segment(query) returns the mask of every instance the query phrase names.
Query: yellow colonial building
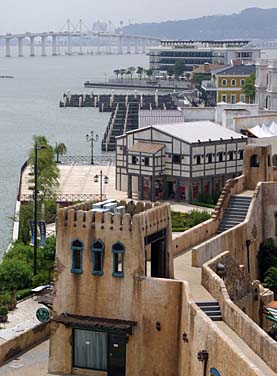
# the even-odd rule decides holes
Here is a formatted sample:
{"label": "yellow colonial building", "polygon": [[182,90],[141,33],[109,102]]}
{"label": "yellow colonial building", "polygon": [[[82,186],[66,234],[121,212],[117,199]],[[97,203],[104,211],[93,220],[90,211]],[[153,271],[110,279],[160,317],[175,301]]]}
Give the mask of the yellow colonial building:
{"label": "yellow colonial building", "polygon": [[245,81],[253,72],[254,74],[256,69],[255,65],[244,65],[232,65],[221,68],[211,72],[211,81],[202,81],[202,95],[205,102],[206,106],[215,106],[219,102],[223,102],[233,104],[240,102],[245,102],[246,100],[245,94],[242,93],[242,89],[245,83]]}

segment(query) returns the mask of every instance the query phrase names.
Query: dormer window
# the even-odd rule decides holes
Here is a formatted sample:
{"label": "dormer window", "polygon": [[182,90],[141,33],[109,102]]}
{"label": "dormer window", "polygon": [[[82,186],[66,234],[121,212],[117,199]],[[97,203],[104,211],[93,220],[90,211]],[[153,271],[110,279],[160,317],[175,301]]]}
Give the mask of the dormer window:
{"label": "dormer window", "polygon": [[98,239],[92,243],[91,249],[92,255],[92,265],[93,263],[92,274],[95,275],[102,275],[104,274],[103,270],[104,256],[104,245],[103,241]]}
{"label": "dormer window", "polygon": [[83,243],[81,240],[77,239],[73,241],[72,242],[71,248],[72,252],[72,265],[71,272],[77,274],[81,274],[83,270],[82,269],[82,257],[83,247]]}
{"label": "dormer window", "polygon": [[124,257],[125,249],[124,245],[120,242],[116,242],[112,247],[113,259],[113,274],[112,272],[113,277],[124,277]]}

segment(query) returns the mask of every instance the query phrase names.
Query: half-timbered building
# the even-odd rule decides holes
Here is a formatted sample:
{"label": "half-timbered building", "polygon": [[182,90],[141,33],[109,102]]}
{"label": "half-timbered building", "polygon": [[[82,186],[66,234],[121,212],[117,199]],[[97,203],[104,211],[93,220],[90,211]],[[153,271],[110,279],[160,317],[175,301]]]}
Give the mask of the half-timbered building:
{"label": "half-timbered building", "polygon": [[190,201],[198,199],[201,193],[213,196],[216,193],[221,191],[222,186],[227,179],[240,175],[242,171],[243,161],[243,149],[247,141],[247,137],[209,121],[200,121],[200,122],[154,125],[128,132],[117,138],[116,155],[116,189],[128,192],[128,197],[154,201],[161,199],[185,200]]}

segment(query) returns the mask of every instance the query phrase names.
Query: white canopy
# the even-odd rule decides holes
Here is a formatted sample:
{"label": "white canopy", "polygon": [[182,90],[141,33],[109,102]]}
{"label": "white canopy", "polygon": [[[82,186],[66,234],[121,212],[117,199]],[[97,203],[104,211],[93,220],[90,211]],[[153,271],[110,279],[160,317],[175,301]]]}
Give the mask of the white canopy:
{"label": "white canopy", "polygon": [[275,135],[277,135],[277,125],[274,120],[273,122],[272,120],[272,122],[269,127],[269,130]]}
{"label": "white canopy", "polygon": [[259,125],[254,126],[256,127],[250,128],[249,127],[248,131],[258,138],[271,137],[274,135],[272,134],[270,134],[262,129]]}
{"label": "white canopy", "polygon": [[268,126],[267,126],[264,124],[262,124],[262,127],[261,127],[264,132],[268,134],[268,135],[272,137],[273,136],[274,136],[276,135],[272,132],[271,131]]}

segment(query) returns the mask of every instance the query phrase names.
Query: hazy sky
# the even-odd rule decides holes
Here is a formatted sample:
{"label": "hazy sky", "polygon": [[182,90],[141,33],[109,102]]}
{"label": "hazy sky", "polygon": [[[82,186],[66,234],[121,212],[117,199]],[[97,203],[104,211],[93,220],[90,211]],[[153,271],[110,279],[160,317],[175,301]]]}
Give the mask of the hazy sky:
{"label": "hazy sky", "polygon": [[186,0],[101,0],[5,0],[1,0],[0,17],[0,34],[9,32],[46,31],[57,30],[61,29],[67,18],[71,19],[72,23],[76,24],[80,18],[90,27],[95,20],[111,21],[117,26],[122,19],[126,25],[130,22],[135,23],[193,18],[209,15],[227,13],[225,14],[237,13],[248,7],[260,7],[264,8],[277,7],[277,0],[198,0],[194,2]]}

